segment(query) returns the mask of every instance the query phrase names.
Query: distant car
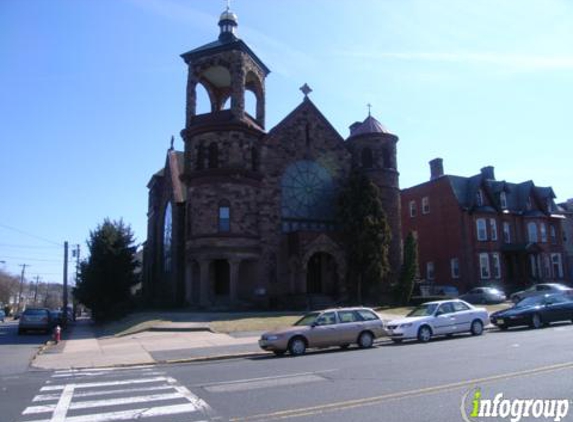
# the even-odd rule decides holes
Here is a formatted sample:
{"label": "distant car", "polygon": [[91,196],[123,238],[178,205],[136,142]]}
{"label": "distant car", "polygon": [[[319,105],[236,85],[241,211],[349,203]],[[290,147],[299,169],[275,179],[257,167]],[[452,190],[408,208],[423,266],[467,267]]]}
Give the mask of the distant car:
{"label": "distant car", "polygon": [[2,310],[0,310],[0,322],[4,323],[5,322],[5,318],[6,316],[4,311]]}
{"label": "distant car", "polygon": [[472,289],[465,294],[458,298],[472,304],[482,304],[501,303],[506,301],[506,295],[501,291],[495,288],[489,287],[477,287]]}
{"label": "distant car", "polygon": [[323,348],[335,346],[346,348],[351,344],[355,343],[361,348],[368,348],[372,346],[375,338],[384,335],[383,323],[378,315],[371,308],[347,308],[331,309],[309,313],[296,322],[293,326],[285,329],[264,333],[259,341],[259,345],[263,350],[270,351],[280,356],[288,351],[292,356],[303,355],[307,348]]}
{"label": "distant car", "polygon": [[557,293],[562,293],[573,294],[573,289],[569,287],[562,284],[554,283],[542,283],[540,284],[536,284],[525,290],[516,292],[510,295],[510,298],[512,302],[516,303],[525,298],[535,296],[541,296],[546,294]]}
{"label": "distant car", "polygon": [[63,328],[64,324],[63,316],[63,312],[59,310],[52,310],[50,312],[51,326],[52,328],[58,326],[58,325]]}
{"label": "distant car", "polygon": [[487,311],[482,308],[477,308],[464,301],[458,299],[428,302],[418,306],[404,318],[391,321],[385,327],[388,336],[397,343],[410,339],[416,339],[421,342],[428,342],[432,337],[442,335],[451,335],[456,333],[469,332],[474,335],[481,335],[489,320]]}
{"label": "distant car", "polygon": [[49,309],[41,308],[27,308],[22,314],[19,320],[18,330],[18,334],[22,334],[30,330],[38,330],[45,331],[46,333],[50,332],[52,328],[51,324],[51,320],[50,313]]}
{"label": "distant car", "polygon": [[539,328],[552,322],[563,321],[573,321],[573,297],[562,293],[548,294],[540,296],[533,296],[524,299],[508,309],[495,312],[490,317],[491,322],[502,330],[516,326],[529,326],[532,328]]}

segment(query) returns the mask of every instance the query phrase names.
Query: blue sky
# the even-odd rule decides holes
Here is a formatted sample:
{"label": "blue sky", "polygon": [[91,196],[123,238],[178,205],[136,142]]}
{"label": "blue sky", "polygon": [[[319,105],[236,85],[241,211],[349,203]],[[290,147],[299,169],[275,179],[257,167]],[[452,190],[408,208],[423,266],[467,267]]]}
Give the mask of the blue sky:
{"label": "blue sky", "polygon": [[[272,71],[267,80],[267,130],[276,124],[301,102],[300,86],[306,82],[313,88],[312,100],[345,138],[350,124],[367,116],[367,103],[373,104],[372,114],[399,137],[398,161],[402,188],[418,184],[429,179],[428,160],[442,156],[446,173],[470,176],[486,165],[494,165],[497,179],[517,182],[533,179],[537,185],[553,187],[560,202],[573,197],[572,135],[573,61],[573,1],[561,0],[235,0],[231,7],[239,16],[238,35],[245,40]],[[62,243],[81,244],[84,255],[87,236],[104,218],[123,219],[133,227],[138,243],[146,239],[147,181],[163,164],[171,135],[176,135],[176,149],[184,148],[178,135],[184,124],[186,68],[179,54],[216,39],[218,32],[217,20],[226,3],[218,0],[0,0],[0,254],[0,268],[19,274],[19,264],[30,264],[25,275],[58,282],[62,280]]]}

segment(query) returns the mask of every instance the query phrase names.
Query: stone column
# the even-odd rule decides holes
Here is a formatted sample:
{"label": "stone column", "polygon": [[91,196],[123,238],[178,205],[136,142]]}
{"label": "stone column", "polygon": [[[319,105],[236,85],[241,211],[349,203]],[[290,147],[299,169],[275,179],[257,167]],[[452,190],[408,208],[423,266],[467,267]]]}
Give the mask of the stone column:
{"label": "stone column", "polygon": [[229,286],[230,302],[233,306],[237,303],[238,297],[238,285],[239,271],[241,260],[235,259],[228,260],[230,269],[229,278],[230,276],[229,282]]}
{"label": "stone column", "polygon": [[202,259],[204,260],[198,260],[200,269],[200,305],[207,307],[209,306],[210,292],[209,284],[210,284],[209,274],[209,270],[211,261]]}

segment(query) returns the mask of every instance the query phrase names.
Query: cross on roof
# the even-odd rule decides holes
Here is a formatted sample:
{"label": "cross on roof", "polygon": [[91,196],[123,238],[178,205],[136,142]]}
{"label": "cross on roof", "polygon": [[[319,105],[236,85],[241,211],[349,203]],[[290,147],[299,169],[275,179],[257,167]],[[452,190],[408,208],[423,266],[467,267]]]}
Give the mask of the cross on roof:
{"label": "cross on roof", "polygon": [[226,9],[227,11],[230,10],[231,0],[226,0]]}
{"label": "cross on roof", "polygon": [[369,102],[367,105],[368,109],[368,116],[371,116],[371,110],[372,106]]}
{"label": "cross on roof", "polygon": [[306,100],[307,97],[308,99],[308,94],[310,94],[313,90],[309,87],[307,83],[304,84],[304,85],[299,88],[304,95]]}

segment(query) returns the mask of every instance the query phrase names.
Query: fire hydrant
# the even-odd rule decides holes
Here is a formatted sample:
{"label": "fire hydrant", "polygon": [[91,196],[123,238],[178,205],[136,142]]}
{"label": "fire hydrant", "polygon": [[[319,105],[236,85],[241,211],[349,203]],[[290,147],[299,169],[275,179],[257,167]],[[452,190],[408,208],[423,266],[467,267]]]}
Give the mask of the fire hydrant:
{"label": "fire hydrant", "polygon": [[56,344],[58,344],[60,342],[61,338],[61,328],[58,324],[54,329],[54,339]]}

